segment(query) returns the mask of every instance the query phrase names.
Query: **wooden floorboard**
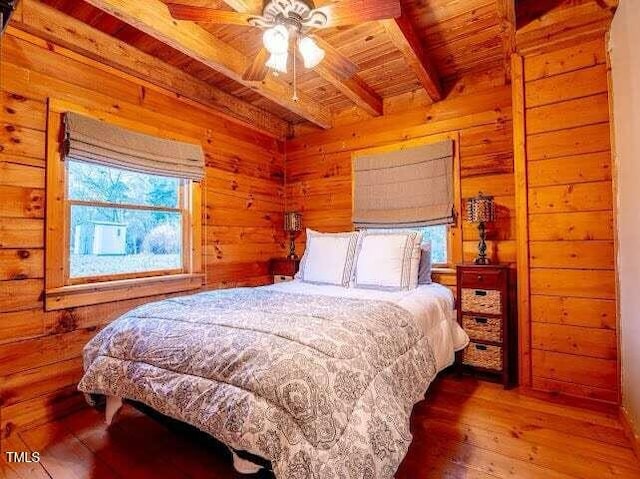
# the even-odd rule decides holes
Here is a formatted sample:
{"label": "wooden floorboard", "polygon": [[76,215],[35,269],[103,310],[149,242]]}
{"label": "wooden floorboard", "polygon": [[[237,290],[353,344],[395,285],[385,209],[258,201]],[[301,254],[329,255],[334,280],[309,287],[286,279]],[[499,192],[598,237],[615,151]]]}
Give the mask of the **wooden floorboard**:
{"label": "wooden floorboard", "polygon": [[[395,477],[399,479],[433,478],[468,479],[509,478],[528,479],[561,479],[582,478],[587,479],[640,478],[640,464],[635,456],[613,409],[603,408],[595,409],[559,404],[513,391],[506,391],[498,385],[450,377],[433,384],[426,399],[415,407],[412,419],[413,442]],[[241,476],[233,470],[230,456],[224,447],[204,434],[174,422],[152,417],[127,404],[109,429],[104,425],[102,413],[91,409],[80,411],[57,421],[14,434],[4,446],[5,450],[23,450],[40,451],[42,458],[39,464],[4,464],[0,469],[0,479],[100,479],[104,478],[183,479],[272,478],[266,471],[256,476]]]}

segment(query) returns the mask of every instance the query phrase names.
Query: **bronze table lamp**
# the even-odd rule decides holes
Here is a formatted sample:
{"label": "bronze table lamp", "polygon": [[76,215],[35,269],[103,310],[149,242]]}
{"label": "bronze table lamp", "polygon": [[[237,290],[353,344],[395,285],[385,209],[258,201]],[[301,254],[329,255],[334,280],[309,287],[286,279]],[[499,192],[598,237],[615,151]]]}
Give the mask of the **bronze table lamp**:
{"label": "bronze table lamp", "polygon": [[284,216],[284,230],[289,233],[290,240],[289,251],[288,259],[299,259],[295,252],[295,238],[302,229],[302,215],[298,212],[286,212]]}
{"label": "bronze table lamp", "polygon": [[482,265],[491,264],[486,252],[486,224],[495,221],[495,205],[493,196],[484,196],[481,191],[478,196],[467,199],[467,221],[473,223],[478,223],[478,228],[480,240],[478,244],[478,255],[474,262],[475,264]]}

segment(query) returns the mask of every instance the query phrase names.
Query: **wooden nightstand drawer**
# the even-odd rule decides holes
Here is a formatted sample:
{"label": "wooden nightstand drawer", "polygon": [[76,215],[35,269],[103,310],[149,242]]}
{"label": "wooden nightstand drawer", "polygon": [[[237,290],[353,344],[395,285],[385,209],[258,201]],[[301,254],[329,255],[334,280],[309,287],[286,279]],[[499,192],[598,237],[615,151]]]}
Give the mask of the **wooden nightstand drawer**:
{"label": "wooden nightstand drawer", "polygon": [[502,330],[503,328],[503,319],[500,317],[488,317],[484,316],[463,314],[462,319],[462,326],[465,331],[472,340],[491,341],[501,343],[503,338]]}
{"label": "wooden nightstand drawer", "polygon": [[461,288],[461,295],[460,302],[462,312],[468,312],[490,314],[494,314],[498,315],[502,313],[502,295],[501,291],[497,290]]}
{"label": "wooden nightstand drawer", "polygon": [[506,272],[503,270],[478,270],[474,271],[466,270],[462,270],[460,276],[461,287],[496,289],[501,289],[505,281],[505,276]]}
{"label": "wooden nightstand drawer", "polygon": [[462,352],[462,363],[466,365],[499,372],[503,370],[503,348],[499,346],[471,342],[467,348]]}

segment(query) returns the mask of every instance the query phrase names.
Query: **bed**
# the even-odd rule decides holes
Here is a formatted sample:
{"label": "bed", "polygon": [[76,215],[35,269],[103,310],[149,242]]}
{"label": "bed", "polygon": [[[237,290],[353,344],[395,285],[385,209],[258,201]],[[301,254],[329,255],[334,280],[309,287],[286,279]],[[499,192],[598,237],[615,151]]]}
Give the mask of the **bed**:
{"label": "bed", "polygon": [[[85,374],[78,387],[90,397],[105,395],[109,400],[107,415],[112,416],[123,398],[139,401],[164,414],[197,427],[229,446],[233,452],[244,451],[269,460],[277,479],[305,478],[392,477],[406,452],[411,440],[409,421],[413,405],[420,400],[437,373],[454,361],[454,351],[465,346],[468,338],[453,319],[454,302],[450,290],[438,284],[423,285],[409,291],[389,292],[292,282],[263,287],[231,289],[169,299],[141,306],[126,314],[100,332],[85,348]],[[234,463],[242,472],[251,472],[253,465],[234,454]]]}

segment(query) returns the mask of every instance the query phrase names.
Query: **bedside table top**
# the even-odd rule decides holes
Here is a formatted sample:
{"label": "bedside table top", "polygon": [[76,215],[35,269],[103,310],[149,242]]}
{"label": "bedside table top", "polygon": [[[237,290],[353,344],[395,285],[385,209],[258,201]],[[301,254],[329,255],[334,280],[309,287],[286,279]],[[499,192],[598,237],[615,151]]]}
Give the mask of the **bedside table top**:
{"label": "bedside table top", "polygon": [[499,263],[484,265],[479,265],[472,263],[462,263],[456,265],[456,268],[482,269],[508,269],[510,265],[503,263]]}

